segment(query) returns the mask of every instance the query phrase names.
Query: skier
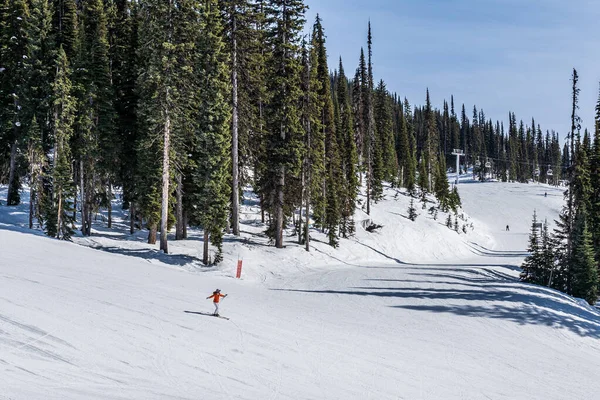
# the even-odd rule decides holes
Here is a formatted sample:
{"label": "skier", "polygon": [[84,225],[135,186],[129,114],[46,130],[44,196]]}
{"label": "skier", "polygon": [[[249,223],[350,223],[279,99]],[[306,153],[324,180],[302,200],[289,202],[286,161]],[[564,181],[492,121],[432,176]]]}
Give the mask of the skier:
{"label": "skier", "polygon": [[506,231],[510,231],[509,225],[506,225]]}
{"label": "skier", "polygon": [[213,303],[215,307],[215,311],[213,315],[218,317],[219,315],[219,304],[220,298],[225,297],[227,297],[227,294],[222,295],[220,289],[216,289],[211,296],[207,297],[207,299],[213,299]]}
{"label": "skier", "polygon": [[547,192],[545,192],[544,196],[547,197]]}

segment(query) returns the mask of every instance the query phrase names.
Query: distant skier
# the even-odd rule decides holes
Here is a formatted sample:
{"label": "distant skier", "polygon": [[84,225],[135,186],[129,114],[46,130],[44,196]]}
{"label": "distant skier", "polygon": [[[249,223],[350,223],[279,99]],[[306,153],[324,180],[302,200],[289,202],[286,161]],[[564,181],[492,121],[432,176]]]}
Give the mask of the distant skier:
{"label": "distant skier", "polygon": [[506,231],[510,231],[509,225],[506,225]]}
{"label": "distant skier", "polygon": [[547,197],[547,192],[545,192],[544,196]]}
{"label": "distant skier", "polygon": [[213,303],[215,307],[215,311],[213,315],[215,316],[219,316],[219,303],[221,298],[227,297],[227,294],[222,295],[220,289],[216,289],[211,296],[207,297],[207,299],[213,299]]}

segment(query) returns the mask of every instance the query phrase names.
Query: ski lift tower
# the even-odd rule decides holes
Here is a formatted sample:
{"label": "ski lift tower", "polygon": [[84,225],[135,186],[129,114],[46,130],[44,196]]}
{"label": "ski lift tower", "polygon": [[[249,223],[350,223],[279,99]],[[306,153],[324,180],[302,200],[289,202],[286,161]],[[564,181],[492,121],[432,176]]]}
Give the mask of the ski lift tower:
{"label": "ski lift tower", "polygon": [[452,155],[455,155],[456,157],[456,179],[455,183],[457,186],[459,182],[460,168],[460,161],[459,163],[460,157],[465,155],[462,149],[454,149],[452,153]]}

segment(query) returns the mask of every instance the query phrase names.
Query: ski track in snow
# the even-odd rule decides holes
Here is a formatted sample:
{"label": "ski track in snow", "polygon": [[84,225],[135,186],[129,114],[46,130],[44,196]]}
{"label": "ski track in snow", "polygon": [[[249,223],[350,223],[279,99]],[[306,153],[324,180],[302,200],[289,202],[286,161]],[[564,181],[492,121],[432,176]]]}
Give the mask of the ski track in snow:
{"label": "ski track in snow", "polygon": [[[191,229],[189,240],[170,243],[171,254],[164,255],[145,243],[145,232],[128,235],[128,224],[115,201],[115,228],[109,231],[100,217],[91,238],[74,237],[75,245],[42,237],[41,232],[27,230],[27,190],[22,207],[0,207],[0,241],[4,253],[0,265],[0,399],[174,399],[185,400],[218,396],[230,399],[491,399],[583,399],[600,389],[600,312],[556,291],[518,282],[518,267],[524,258],[533,209],[552,225],[561,207],[563,189],[538,184],[474,183],[465,175],[459,188],[468,224],[473,223],[475,230],[459,234],[445,227],[446,214],[440,212],[437,222],[420,206],[416,223],[404,218],[410,198],[394,189],[386,188],[386,199],[373,207],[371,216],[356,210],[356,237],[341,241],[338,250],[326,245],[326,235],[311,230],[312,251],[308,254],[288,236],[285,251],[269,247],[251,191],[245,193],[246,203],[242,210],[242,238],[225,237],[225,261],[218,267],[205,268],[200,264],[201,233]],[[204,297],[218,286],[230,294],[221,307],[229,321],[186,313],[182,311],[208,311],[212,305]],[[369,235],[360,225],[367,218],[384,227]],[[244,260],[242,280],[232,279],[238,256]],[[0,186],[0,204],[7,189]]]}

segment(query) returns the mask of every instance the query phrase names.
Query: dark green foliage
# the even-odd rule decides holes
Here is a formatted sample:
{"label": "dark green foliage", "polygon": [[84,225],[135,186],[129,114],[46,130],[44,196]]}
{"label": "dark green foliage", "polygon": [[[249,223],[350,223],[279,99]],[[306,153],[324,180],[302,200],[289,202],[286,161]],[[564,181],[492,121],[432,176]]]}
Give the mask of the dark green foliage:
{"label": "dark green foliage", "polygon": [[355,140],[353,114],[351,106],[351,100],[348,91],[348,82],[345,75],[341,59],[340,58],[339,75],[337,83],[337,101],[339,109],[338,141],[340,144],[340,150],[342,173],[342,188],[341,199],[342,203],[341,210],[341,214],[342,220],[340,224],[340,232],[343,237],[353,236],[354,232],[354,221],[353,219],[359,187],[359,183],[357,171],[358,157]]}
{"label": "dark green foliage", "polygon": [[[73,232],[72,227],[73,222],[72,211],[72,205],[74,193],[74,186],[72,178],[71,159],[69,140],[73,132],[73,128],[75,109],[75,100],[71,95],[72,85],[70,79],[70,70],[65,52],[61,47],[58,53],[56,75],[53,87],[54,109],[54,119],[53,124],[55,131],[55,141],[52,176],[53,192],[52,214],[56,215],[56,221],[53,217],[47,217],[46,233],[60,239],[69,240]],[[55,221],[56,226],[49,225]]]}
{"label": "dark green foliage", "polygon": [[416,211],[416,209],[414,205],[414,199],[411,195],[410,205],[409,206],[408,213],[408,217],[411,221],[415,221],[418,215]]}
{"label": "dark green foliage", "polygon": [[266,134],[264,159],[262,163],[265,167],[261,197],[267,201],[267,208],[274,215],[273,226],[276,247],[283,248],[283,233],[286,213],[290,213],[293,209],[285,206],[286,180],[299,176],[303,156],[302,131],[298,101],[301,97],[300,86],[300,77],[301,69],[299,53],[299,35],[303,25],[306,6],[299,0],[273,0],[266,7],[267,18],[270,23],[266,37],[267,43],[271,46],[272,52],[269,56],[267,75],[267,90],[269,94],[269,102],[265,108],[267,134]]}
{"label": "dark green foliage", "polygon": [[[231,111],[228,100],[229,96],[229,71],[227,65],[227,53],[221,36],[222,26],[217,11],[216,0],[212,0],[203,8],[202,21],[204,32],[197,47],[201,50],[198,81],[204,83],[198,92],[197,100],[201,107],[198,111],[198,128],[193,144],[193,167],[188,195],[193,206],[189,213],[192,224],[201,226],[209,235],[211,243],[219,250],[212,263],[218,263],[222,258],[222,243],[223,233],[227,225],[231,188],[230,181],[231,177],[230,172],[231,163],[230,154],[231,135],[230,126]],[[208,254],[204,254],[204,261],[208,260]]]}
{"label": "dark green foliage", "polygon": [[0,159],[0,163],[4,164],[0,169],[8,169],[8,180],[7,205],[11,206],[20,204],[21,176],[23,172],[19,167],[20,161],[20,148],[24,145],[23,140],[26,130],[27,117],[26,113],[27,85],[30,66],[28,39],[29,6],[26,0],[11,0],[0,3],[0,61],[2,70],[0,74]]}
{"label": "dark green foliage", "polygon": [[588,229],[587,218],[585,207],[579,211],[575,221],[575,229],[573,245],[573,253],[571,261],[572,281],[572,296],[579,297],[585,299],[590,305],[594,305],[598,298],[598,268],[595,259],[592,236]]}
{"label": "dark green foliage", "polygon": [[394,149],[392,110],[391,98],[384,82],[381,80],[375,90],[374,99],[375,139],[373,159],[373,180],[372,193],[375,200],[379,199],[382,194],[382,184],[383,180],[392,181],[396,175],[397,167],[396,155]]}
{"label": "dark green foliage", "polygon": [[529,243],[528,250],[529,254],[524,261],[521,267],[522,271],[520,275],[520,279],[525,282],[537,284],[543,284],[547,283],[547,267],[545,264],[543,249],[540,242],[540,236],[538,230],[537,223],[538,223],[536,210],[534,210],[533,218],[529,238]]}

